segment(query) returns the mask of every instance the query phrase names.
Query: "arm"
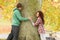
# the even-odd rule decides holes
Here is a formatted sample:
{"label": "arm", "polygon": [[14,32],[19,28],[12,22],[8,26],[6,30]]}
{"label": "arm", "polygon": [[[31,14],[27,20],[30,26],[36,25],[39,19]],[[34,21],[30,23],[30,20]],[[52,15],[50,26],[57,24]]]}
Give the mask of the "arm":
{"label": "arm", "polygon": [[38,18],[37,20],[34,24],[35,26],[39,25],[40,21]]}
{"label": "arm", "polygon": [[38,18],[37,21],[34,23],[31,19],[32,24],[35,26],[39,25],[40,21]]}
{"label": "arm", "polygon": [[34,25],[34,22],[31,20],[32,25]]}
{"label": "arm", "polygon": [[17,10],[16,10],[15,14],[17,18],[21,21],[25,21],[30,19],[22,17],[20,12]]}

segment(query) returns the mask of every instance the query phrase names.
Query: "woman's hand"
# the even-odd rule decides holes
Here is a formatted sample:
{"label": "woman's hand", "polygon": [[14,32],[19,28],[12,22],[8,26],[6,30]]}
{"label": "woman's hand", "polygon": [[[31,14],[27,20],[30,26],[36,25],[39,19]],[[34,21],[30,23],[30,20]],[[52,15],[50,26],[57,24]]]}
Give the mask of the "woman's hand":
{"label": "woman's hand", "polygon": [[27,18],[31,21],[32,21],[32,18],[31,17]]}

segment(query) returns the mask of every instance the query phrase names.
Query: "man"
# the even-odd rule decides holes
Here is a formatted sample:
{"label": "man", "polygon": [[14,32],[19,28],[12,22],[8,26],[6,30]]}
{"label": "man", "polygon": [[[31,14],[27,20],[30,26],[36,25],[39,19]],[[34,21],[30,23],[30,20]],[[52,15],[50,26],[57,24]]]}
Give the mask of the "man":
{"label": "man", "polygon": [[29,18],[25,18],[21,16],[21,14],[22,6],[19,2],[13,12],[12,23],[12,28],[11,32],[8,37],[7,40],[18,40],[19,27],[21,22],[21,21],[25,21],[29,20]]}

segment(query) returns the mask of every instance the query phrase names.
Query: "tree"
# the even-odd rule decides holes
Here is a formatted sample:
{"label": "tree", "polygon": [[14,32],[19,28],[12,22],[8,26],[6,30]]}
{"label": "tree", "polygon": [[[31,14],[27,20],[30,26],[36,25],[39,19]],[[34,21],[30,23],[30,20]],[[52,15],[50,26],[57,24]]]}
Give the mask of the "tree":
{"label": "tree", "polygon": [[[31,23],[30,21],[25,21],[27,22],[22,22],[20,28],[19,36],[19,40],[40,40],[37,29],[37,27],[34,27]],[[35,16],[36,11],[39,10],[39,6],[38,8],[39,4],[38,0],[19,0],[19,2],[23,5],[24,9],[22,12],[22,16],[25,17],[32,17],[35,22],[36,17]]]}

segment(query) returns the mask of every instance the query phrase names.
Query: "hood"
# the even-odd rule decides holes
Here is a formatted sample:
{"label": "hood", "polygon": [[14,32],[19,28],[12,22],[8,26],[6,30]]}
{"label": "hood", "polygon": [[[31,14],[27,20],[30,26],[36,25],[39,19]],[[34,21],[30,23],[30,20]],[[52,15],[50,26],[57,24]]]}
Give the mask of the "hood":
{"label": "hood", "polygon": [[13,12],[14,11],[19,9],[18,8],[14,8]]}

